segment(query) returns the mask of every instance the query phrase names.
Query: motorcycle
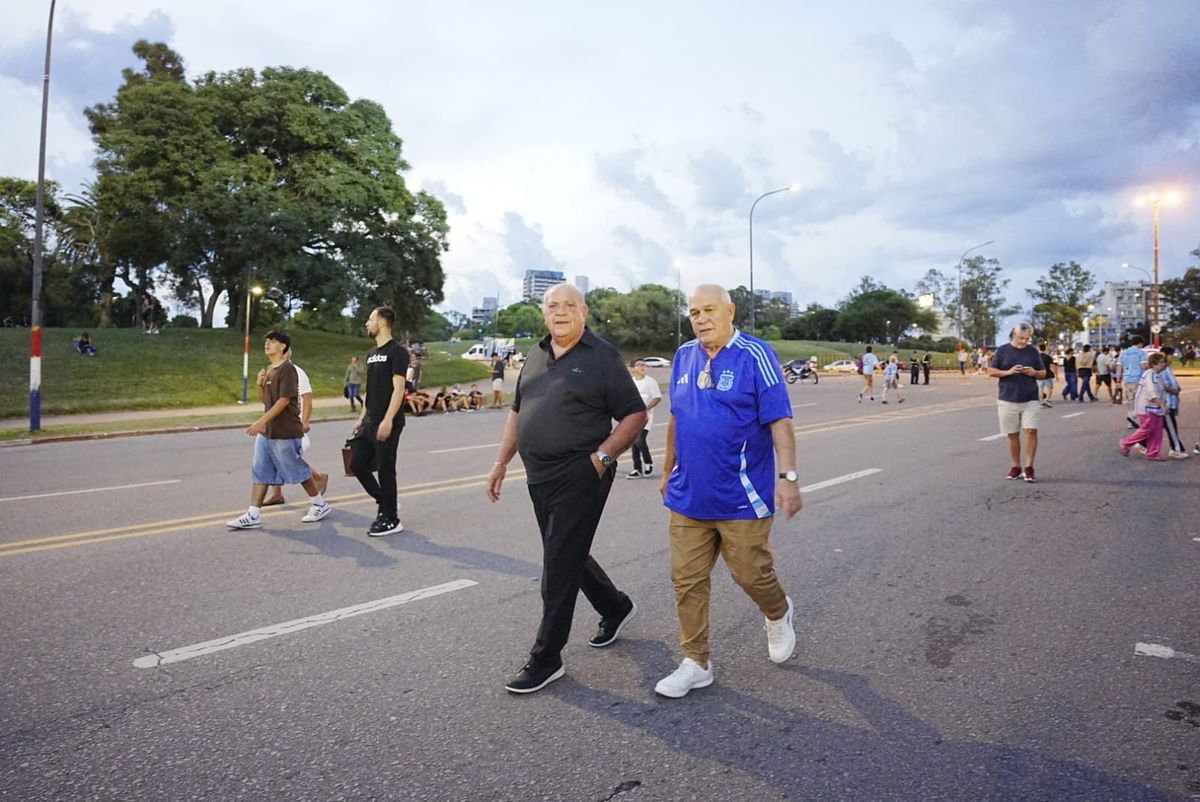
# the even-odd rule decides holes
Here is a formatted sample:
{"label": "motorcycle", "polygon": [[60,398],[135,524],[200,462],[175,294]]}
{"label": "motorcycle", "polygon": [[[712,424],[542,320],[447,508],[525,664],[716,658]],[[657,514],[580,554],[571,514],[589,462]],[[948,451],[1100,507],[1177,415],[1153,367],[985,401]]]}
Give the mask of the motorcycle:
{"label": "motorcycle", "polygon": [[802,362],[795,360],[784,365],[784,378],[788,384],[793,384],[797,381],[811,380],[814,385],[819,383],[819,376],[817,371],[812,363],[807,361]]}

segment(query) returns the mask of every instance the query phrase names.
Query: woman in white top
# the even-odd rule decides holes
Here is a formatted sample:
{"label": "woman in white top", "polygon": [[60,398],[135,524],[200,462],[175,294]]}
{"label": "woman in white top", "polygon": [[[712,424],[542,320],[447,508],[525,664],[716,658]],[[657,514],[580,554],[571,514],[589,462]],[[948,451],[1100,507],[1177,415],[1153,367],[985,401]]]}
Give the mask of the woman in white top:
{"label": "woman in white top", "polygon": [[652,459],[647,440],[653,421],[653,408],[661,402],[662,395],[657,381],[646,374],[646,366],[640,359],[630,363],[632,376],[647,410],[647,416],[645,426],[631,449],[634,466],[633,470],[627,475],[626,479],[634,479],[644,476],[650,476],[653,468]]}

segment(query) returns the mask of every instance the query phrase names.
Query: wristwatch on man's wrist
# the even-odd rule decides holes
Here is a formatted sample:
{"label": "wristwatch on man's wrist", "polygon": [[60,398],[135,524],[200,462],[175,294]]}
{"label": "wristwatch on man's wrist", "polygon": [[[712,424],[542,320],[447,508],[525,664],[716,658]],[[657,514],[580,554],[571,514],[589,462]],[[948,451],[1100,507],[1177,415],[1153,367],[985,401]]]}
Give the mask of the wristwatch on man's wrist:
{"label": "wristwatch on man's wrist", "polygon": [[595,455],[606,470],[612,467],[614,463],[614,459],[606,453],[598,449],[597,448]]}
{"label": "wristwatch on man's wrist", "polygon": [[798,481],[798,475],[793,469],[788,471],[779,473],[777,478],[783,479],[794,483]]}

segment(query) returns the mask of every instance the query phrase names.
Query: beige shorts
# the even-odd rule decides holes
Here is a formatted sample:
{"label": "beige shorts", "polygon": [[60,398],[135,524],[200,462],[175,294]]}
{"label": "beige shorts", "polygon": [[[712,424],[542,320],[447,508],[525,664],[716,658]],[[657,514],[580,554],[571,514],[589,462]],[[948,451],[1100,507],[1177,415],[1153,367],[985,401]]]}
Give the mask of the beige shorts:
{"label": "beige shorts", "polygon": [[493,391],[497,392],[501,392],[503,389],[503,380],[498,378],[492,379],[492,387]]}
{"label": "beige shorts", "polygon": [[1037,430],[1040,406],[1040,402],[1036,400],[1020,403],[997,400],[1000,432],[1007,435],[1017,433],[1021,430]]}

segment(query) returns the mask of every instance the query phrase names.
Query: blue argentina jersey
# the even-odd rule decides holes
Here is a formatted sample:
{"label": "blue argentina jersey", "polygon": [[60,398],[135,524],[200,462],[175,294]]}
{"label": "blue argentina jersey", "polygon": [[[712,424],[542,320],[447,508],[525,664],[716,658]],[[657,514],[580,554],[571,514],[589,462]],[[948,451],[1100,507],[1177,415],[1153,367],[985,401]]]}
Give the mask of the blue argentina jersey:
{"label": "blue argentina jersey", "polygon": [[670,403],[675,422],[674,444],[676,463],[668,482],[664,505],[680,514],[701,520],[760,519],[774,514],[775,462],[770,423],[791,416],[791,407],[776,355],[766,343],[736,330],[732,338],[711,362],[711,387],[701,388],[697,380],[710,359],[697,339],[684,344],[676,353],[672,366]]}

